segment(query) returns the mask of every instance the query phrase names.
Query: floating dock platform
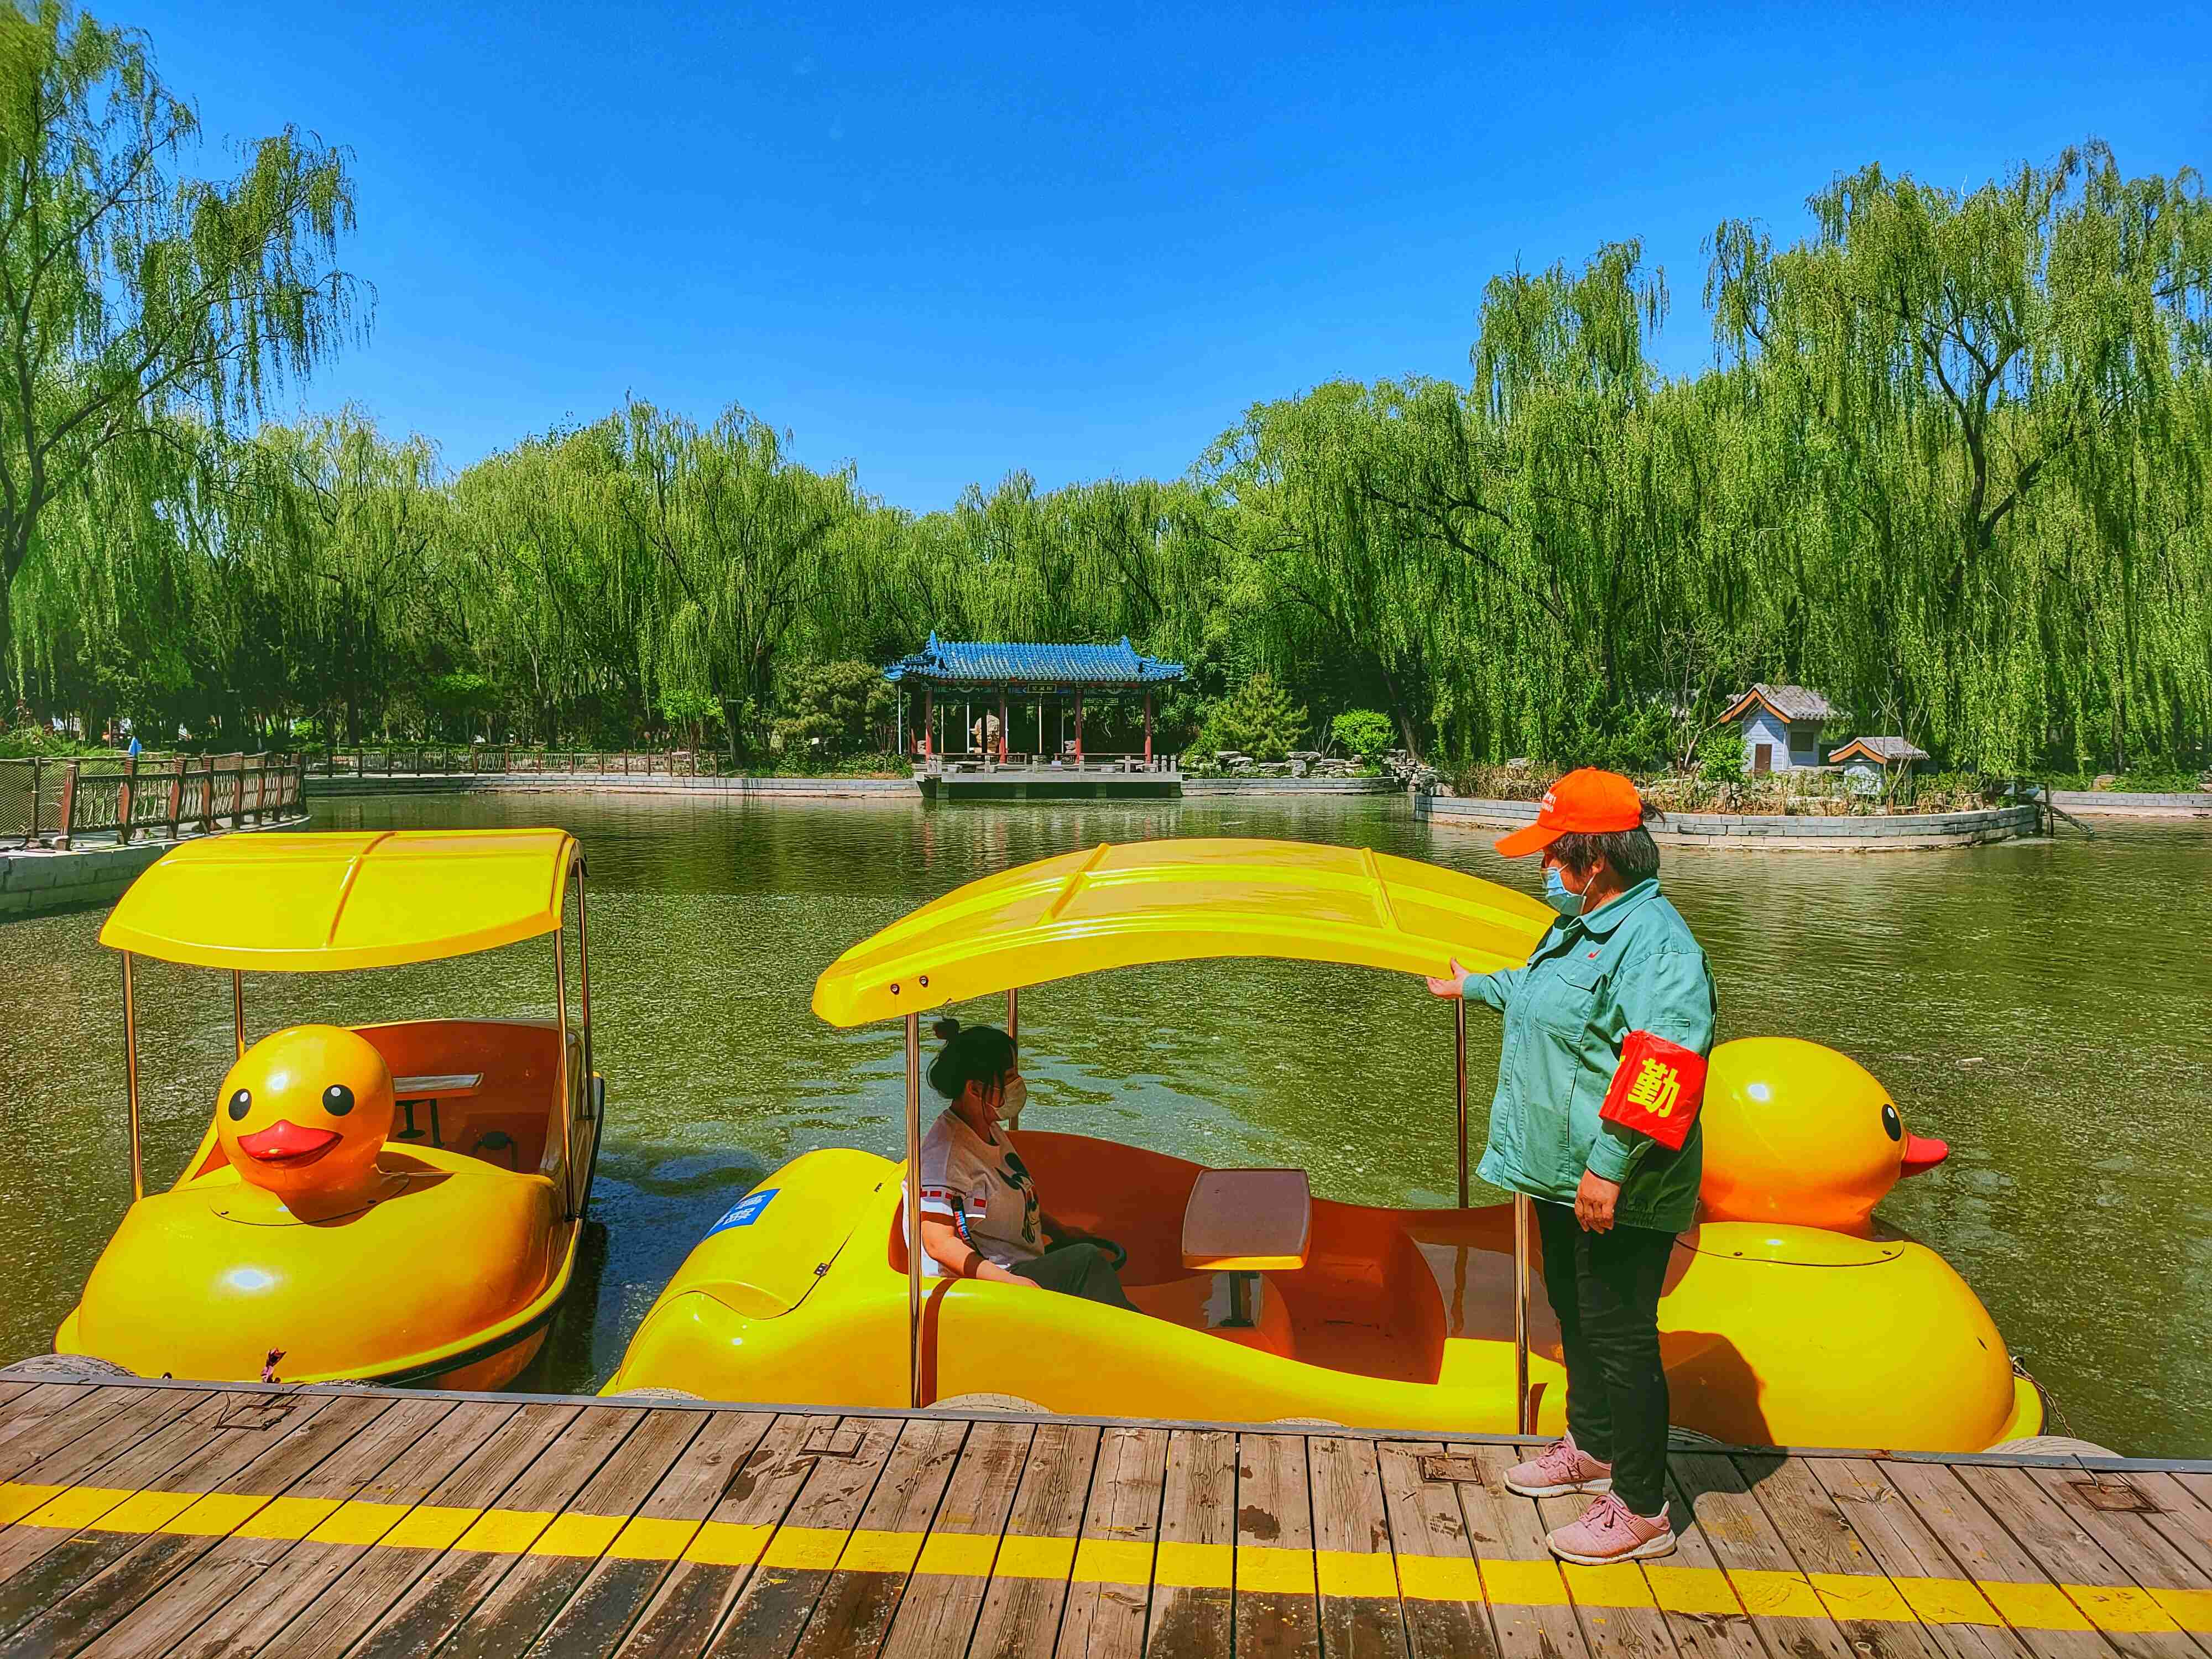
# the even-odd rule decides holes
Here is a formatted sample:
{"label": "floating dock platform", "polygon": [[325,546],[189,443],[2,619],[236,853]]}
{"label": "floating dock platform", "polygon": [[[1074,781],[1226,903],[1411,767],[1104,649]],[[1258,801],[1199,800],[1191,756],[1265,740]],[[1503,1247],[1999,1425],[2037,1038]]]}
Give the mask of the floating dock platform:
{"label": "floating dock platform", "polygon": [[926,800],[990,801],[1051,799],[1176,799],[1183,794],[1182,774],[1173,766],[1117,760],[1060,765],[958,763],[948,760],[940,765],[916,768],[914,778]]}
{"label": "floating dock platform", "polygon": [[1558,1567],[1540,1539],[1577,1501],[1531,1503],[1504,1491],[1515,1445],[1285,1425],[1257,1428],[933,1412],[879,1413],[132,1381],[0,1384],[0,1654],[175,1659],[362,1656],[787,1656],[1314,1655],[1571,1659],[2203,1659],[2212,1653],[2212,1464],[1706,1449],[1674,1459],[1671,1497],[1684,1534],[1677,1554],[1642,1566]]}

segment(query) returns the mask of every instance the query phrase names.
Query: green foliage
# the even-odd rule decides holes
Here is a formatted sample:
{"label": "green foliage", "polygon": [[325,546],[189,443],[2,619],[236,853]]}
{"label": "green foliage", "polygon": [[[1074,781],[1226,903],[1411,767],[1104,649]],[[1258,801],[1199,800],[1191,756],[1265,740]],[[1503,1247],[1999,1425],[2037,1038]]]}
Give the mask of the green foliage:
{"label": "green foliage", "polygon": [[678,687],[664,690],[658,705],[658,712],[684,747],[695,750],[706,748],[708,730],[722,728],[726,725],[726,714],[720,701],[705,690]]}
{"label": "green foliage", "polygon": [[1352,755],[1370,766],[1376,765],[1395,745],[1396,734],[1389,715],[1374,710],[1357,709],[1338,714],[1330,723],[1333,738]]}
{"label": "green foliage", "polygon": [[896,696],[878,667],[865,662],[848,660],[797,665],[787,677],[782,689],[782,710],[771,727],[786,764],[811,756],[833,763],[874,746],[878,729],[891,724]]}
{"label": "green foliage", "polygon": [[[143,41],[46,4],[0,20],[0,280],[44,284],[32,310],[0,315],[0,342],[28,354],[33,392],[0,390],[1,550],[6,551],[0,701],[247,749],[305,730],[342,744],[447,737],[611,748],[668,738],[773,764],[861,764],[885,723],[878,666],[926,637],[1132,641],[1191,669],[1158,703],[1157,748],[1279,756],[1311,739],[1304,708],[1355,710],[1363,757],[1401,742],[1449,773],[1477,776],[1514,757],[1744,785],[1718,710],[1755,679],[1816,686],[1863,732],[1910,732],[1951,769],[2194,775],[2212,732],[2212,207],[2193,173],[2131,179],[2096,145],[1958,191],[1868,167],[1816,193],[1801,237],[1732,221],[1716,230],[1702,293],[1721,358],[1707,373],[1669,380],[1650,361],[1671,295],[1634,240],[1486,284],[1465,379],[1332,384],[1253,406],[1176,482],[1110,479],[1046,491],[1020,471],[920,515],[868,499],[851,473],[799,466],[787,434],[737,406],[704,424],[641,402],[527,439],[449,476],[428,439],[382,432],[357,410],[245,431],[267,385],[328,355],[354,314],[333,252],[352,215],[343,157],[290,136],[261,145],[228,184],[171,175],[191,113],[153,79]],[[182,317],[176,349],[125,374],[131,341]],[[1136,742],[1136,714],[1097,701],[1088,736]],[[80,236],[54,231],[118,183],[130,188]]]}
{"label": "green foliage", "polygon": [[1739,723],[1717,726],[1706,733],[1699,743],[1698,755],[1698,776],[1709,782],[1728,782],[1741,779],[1746,775],[1747,740],[1743,728]]}
{"label": "green foliage", "polygon": [[1206,760],[1218,750],[1237,750],[1261,761],[1279,761],[1303,742],[1307,732],[1307,714],[1269,674],[1264,671],[1254,673],[1228,696],[1213,705],[1194,746]]}

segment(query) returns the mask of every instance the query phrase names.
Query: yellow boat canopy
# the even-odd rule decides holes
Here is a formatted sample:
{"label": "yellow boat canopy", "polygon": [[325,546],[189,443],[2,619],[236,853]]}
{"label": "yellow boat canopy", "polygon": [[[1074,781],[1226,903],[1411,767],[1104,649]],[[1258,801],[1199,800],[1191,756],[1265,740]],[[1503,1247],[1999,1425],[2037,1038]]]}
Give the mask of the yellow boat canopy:
{"label": "yellow boat canopy", "polygon": [[963,885],[849,949],[818,978],[811,1005],[816,1014],[833,1025],[852,1026],[1104,969],[1188,959],[1273,957],[1354,964],[1420,975],[1443,975],[1455,955],[1473,972],[1521,964],[1553,915],[1539,899],[1457,872],[1364,849],[1266,840],[1204,838],[1109,844],[1030,864]]}
{"label": "yellow boat canopy", "polygon": [[220,969],[306,972],[387,967],[469,954],[554,932],[561,924],[566,884],[580,855],[577,842],[563,830],[550,829],[228,835],[180,844],[142,873],[112,910],[99,937],[109,947],[176,963]]}

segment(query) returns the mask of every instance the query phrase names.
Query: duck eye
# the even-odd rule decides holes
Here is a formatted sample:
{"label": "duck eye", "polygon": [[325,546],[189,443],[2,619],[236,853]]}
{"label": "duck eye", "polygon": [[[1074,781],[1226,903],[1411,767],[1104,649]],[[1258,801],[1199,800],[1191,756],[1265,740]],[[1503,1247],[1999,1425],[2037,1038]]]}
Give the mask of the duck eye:
{"label": "duck eye", "polygon": [[1885,1103],[1882,1110],[1882,1121],[1886,1133],[1892,1140],[1901,1142],[1903,1136],[1901,1120],[1894,1105]]}
{"label": "duck eye", "polygon": [[344,1085],[332,1085],[325,1091],[322,1099],[323,1108],[327,1114],[335,1116],[342,1116],[349,1113],[355,1106],[355,1097],[350,1089]]}
{"label": "duck eye", "polygon": [[240,1088],[234,1092],[227,1104],[228,1115],[234,1121],[240,1121],[246,1117],[251,1109],[252,1098],[249,1090]]}

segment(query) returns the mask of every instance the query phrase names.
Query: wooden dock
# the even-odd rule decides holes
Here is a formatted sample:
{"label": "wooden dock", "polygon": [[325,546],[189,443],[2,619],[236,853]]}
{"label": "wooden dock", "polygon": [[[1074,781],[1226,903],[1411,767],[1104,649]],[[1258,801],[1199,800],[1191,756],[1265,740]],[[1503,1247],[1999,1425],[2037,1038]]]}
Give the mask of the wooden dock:
{"label": "wooden dock", "polygon": [[1576,1507],[1510,1498],[1499,1482],[1513,1447],[1310,1427],[1246,1428],[933,1413],[854,1413],[368,1390],[0,1382],[0,1654],[174,1659],[286,1656],[706,1656],[1321,1655],[1591,1659],[2212,1659],[2212,1465],[1704,1451],[1674,1462],[1676,1515],[1692,1518],[1675,1556],[1643,1566],[1561,1570],[1545,1556],[1541,1532]]}

